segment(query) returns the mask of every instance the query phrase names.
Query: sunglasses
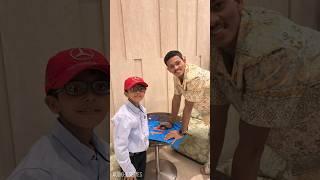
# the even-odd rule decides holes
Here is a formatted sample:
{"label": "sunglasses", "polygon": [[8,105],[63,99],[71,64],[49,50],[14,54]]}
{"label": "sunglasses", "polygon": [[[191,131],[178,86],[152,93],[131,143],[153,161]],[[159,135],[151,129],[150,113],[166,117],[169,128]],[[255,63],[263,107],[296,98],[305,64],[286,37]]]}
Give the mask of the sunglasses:
{"label": "sunglasses", "polygon": [[89,89],[91,89],[91,90],[94,94],[104,96],[104,95],[108,95],[110,92],[109,82],[107,81],[96,81],[92,82],[78,81],[71,81],[64,86],[64,88],[56,90],[54,94],[58,94],[64,92],[69,95],[72,96],[80,96],[85,94],[88,93]]}
{"label": "sunglasses", "polygon": [[135,93],[138,92],[145,92],[146,91],[146,87],[141,85],[137,85],[137,86],[132,87],[134,88],[132,88],[128,90]]}

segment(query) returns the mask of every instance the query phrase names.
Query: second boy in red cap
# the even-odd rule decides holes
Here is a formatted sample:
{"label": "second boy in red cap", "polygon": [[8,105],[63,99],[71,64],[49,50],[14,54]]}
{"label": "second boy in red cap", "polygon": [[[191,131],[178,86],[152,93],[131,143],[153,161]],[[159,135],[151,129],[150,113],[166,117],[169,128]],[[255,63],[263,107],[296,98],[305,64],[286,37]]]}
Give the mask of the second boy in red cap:
{"label": "second boy in red cap", "polygon": [[129,180],[140,179],[144,179],[144,174],[146,166],[146,151],[149,145],[149,133],[146,110],[140,103],[143,98],[144,98],[146,89],[148,86],[141,77],[130,77],[125,80],[124,87],[124,93],[128,98],[128,102],[120,107],[118,111],[112,119],[114,126],[114,146],[116,158],[121,168],[124,173],[125,179]]}
{"label": "second boy in red cap", "polygon": [[102,54],[92,49],[86,48],[74,48],[61,51],[52,57],[47,64],[45,86],[46,96],[45,101],[50,110],[58,116],[56,124],[51,133],[43,137],[37,142],[33,146],[27,155],[11,175],[8,180],[51,180],[55,179],[64,180],[76,179],[80,180],[100,180],[109,178],[109,161],[108,144],[101,140],[94,132],[94,128],[98,126],[107,116],[109,109],[109,81],[110,77],[108,61]]}

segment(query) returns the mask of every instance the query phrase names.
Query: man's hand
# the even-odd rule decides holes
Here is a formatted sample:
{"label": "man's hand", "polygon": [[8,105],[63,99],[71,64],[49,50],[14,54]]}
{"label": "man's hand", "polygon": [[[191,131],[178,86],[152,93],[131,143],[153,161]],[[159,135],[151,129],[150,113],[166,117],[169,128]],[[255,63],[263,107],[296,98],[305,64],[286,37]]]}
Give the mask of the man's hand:
{"label": "man's hand", "polygon": [[165,140],[168,140],[173,138],[174,139],[172,143],[170,144],[174,144],[176,140],[183,138],[183,134],[182,136],[179,132],[180,131],[175,130],[171,131],[165,136]]}

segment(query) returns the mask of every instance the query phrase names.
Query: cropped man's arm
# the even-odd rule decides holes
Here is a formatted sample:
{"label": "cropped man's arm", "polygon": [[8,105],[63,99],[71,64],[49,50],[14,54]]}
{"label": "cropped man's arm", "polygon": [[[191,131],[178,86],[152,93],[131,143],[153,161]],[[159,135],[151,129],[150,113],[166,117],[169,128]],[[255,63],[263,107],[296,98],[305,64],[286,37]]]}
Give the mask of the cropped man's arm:
{"label": "cropped man's arm", "polygon": [[212,139],[213,143],[212,147],[213,159],[213,170],[215,170],[218,164],[218,163],[221,153],[223,146],[225,134],[225,132],[228,116],[228,110],[230,105],[228,104],[226,105],[213,105],[211,106],[212,110],[211,109],[212,119],[212,123],[211,121],[213,131],[211,134]]}
{"label": "cropped man's arm", "polygon": [[182,123],[182,129],[181,127],[182,132],[184,132],[188,130],[188,127],[192,111],[194,103],[195,102],[192,102],[185,100],[185,105],[183,110]]}
{"label": "cropped man's arm", "polygon": [[244,179],[249,180],[255,180],[257,179],[260,163],[260,161],[269,132],[270,128],[254,126],[247,123],[241,120],[239,126],[239,132],[240,136],[239,143],[236,149],[233,160],[232,169],[232,180],[242,180]]}
{"label": "cropped man's arm", "polygon": [[172,118],[169,119],[170,122],[173,123],[173,121],[177,119],[178,114],[180,106],[181,100],[181,95],[174,94],[172,101],[172,105],[171,112]]}

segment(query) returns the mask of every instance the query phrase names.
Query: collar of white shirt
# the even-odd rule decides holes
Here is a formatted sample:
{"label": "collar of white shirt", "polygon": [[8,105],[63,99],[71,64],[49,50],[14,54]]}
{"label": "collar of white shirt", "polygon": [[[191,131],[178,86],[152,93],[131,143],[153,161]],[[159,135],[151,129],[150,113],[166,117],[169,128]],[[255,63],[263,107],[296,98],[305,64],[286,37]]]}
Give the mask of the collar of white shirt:
{"label": "collar of white shirt", "polygon": [[145,110],[140,104],[138,109],[138,107],[137,107],[129,101],[128,101],[126,105],[127,105],[127,107],[135,113],[138,114],[141,112],[144,112],[142,113],[146,114]]}
{"label": "collar of white shirt", "polygon": [[[69,153],[77,159],[82,164],[87,164],[93,159],[91,158],[96,156],[96,155],[95,151],[83,144],[69,131],[58,121],[58,122],[55,128],[53,129],[52,134],[59,142],[63,144],[63,145]],[[105,161],[109,162],[109,157],[106,145],[102,144],[102,143],[96,135],[94,132],[93,139],[93,143],[95,146],[97,152]]]}

